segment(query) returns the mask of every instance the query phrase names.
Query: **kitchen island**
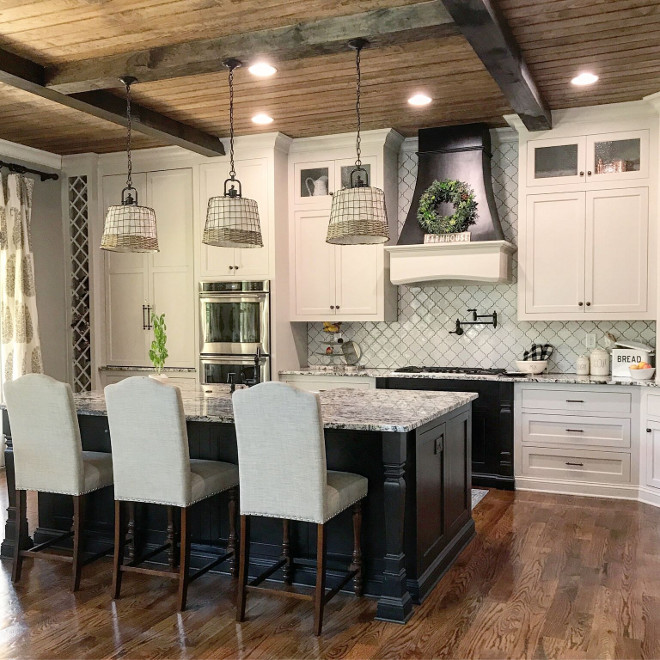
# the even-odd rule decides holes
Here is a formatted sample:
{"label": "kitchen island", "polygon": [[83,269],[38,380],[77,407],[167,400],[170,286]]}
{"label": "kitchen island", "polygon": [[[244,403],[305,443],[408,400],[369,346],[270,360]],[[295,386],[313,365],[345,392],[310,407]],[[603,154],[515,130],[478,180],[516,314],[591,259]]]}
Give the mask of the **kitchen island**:
{"label": "kitchen island", "polygon": [[[369,478],[369,493],[363,508],[364,593],[378,598],[377,619],[404,623],[411,615],[413,602],[421,602],[475,534],[471,511],[471,402],[477,397],[476,393],[338,389],[320,394],[325,428],[328,468],[358,473]],[[191,457],[238,463],[230,393],[222,389],[211,392],[182,390]],[[225,493],[194,506],[192,566],[199,566],[221,552],[227,540],[229,527]],[[110,440],[103,392],[75,394],[83,449],[110,452]],[[129,532],[129,552],[131,556],[162,543],[167,527],[165,507],[136,504]],[[88,551],[96,551],[113,538],[113,504],[111,488],[91,494],[87,507]],[[72,499],[58,494],[39,494],[39,522],[33,540],[38,543],[49,540],[71,526]],[[258,518],[254,520],[250,555],[252,572],[257,573],[281,554],[281,523],[276,519]],[[345,511],[329,523],[328,559],[328,586],[341,574],[335,567],[351,562],[352,544],[351,511]],[[315,530],[309,524],[292,524],[291,549],[296,561],[295,583],[314,584]],[[1,555],[11,557],[15,535],[15,499],[11,434],[6,412],[3,408],[3,425],[7,442],[5,454],[10,505]],[[167,556],[156,558],[167,563]],[[263,440],[277,442],[277,437]]]}

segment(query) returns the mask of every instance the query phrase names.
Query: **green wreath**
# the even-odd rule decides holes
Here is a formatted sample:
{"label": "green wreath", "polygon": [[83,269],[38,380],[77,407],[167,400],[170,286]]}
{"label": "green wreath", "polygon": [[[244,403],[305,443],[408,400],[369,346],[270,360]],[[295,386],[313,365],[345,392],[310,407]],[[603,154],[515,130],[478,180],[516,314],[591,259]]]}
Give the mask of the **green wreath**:
{"label": "green wreath", "polygon": [[[462,232],[475,223],[477,215],[477,205],[473,189],[467,184],[460,181],[447,179],[442,181],[434,181],[420,198],[417,215],[418,222],[425,232],[431,234],[442,234]],[[455,210],[454,214],[447,216],[440,216],[437,211],[438,204],[444,202],[453,204]]]}

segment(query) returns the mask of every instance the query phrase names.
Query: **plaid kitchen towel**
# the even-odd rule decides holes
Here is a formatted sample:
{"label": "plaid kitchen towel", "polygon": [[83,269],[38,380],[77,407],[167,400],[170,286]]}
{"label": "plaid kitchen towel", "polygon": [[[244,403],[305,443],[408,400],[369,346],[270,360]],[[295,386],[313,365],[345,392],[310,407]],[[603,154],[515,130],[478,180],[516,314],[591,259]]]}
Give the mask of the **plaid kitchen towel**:
{"label": "plaid kitchen towel", "polygon": [[543,345],[534,343],[529,350],[526,350],[523,355],[523,360],[528,361],[540,361],[549,359],[554,351],[554,347],[549,344],[543,344]]}

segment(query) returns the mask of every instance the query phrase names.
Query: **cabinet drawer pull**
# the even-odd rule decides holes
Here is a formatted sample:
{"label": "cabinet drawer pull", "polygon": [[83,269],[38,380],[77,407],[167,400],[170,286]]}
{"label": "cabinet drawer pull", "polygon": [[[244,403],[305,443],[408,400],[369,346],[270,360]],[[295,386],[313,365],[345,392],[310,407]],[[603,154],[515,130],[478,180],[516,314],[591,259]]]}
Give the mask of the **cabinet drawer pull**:
{"label": "cabinet drawer pull", "polygon": [[569,466],[579,466],[581,467],[585,465],[583,463],[571,462],[566,462],[565,464]]}
{"label": "cabinet drawer pull", "polygon": [[330,307],[331,310],[335,309],[335,307],[336,306],[332,305]]}
{"label": "cabinet drawer pull", "polygon": [[652,431],[652,429],[651,428],[647,428],[646,431],[647,433],[651,433]]}
{"label": "cabinet drawer pull", "polygon": [[586,305],[587,307],[591,306],[592,303],[591,302],[587,302]]}
{"label": "cabinet drawer pull", "polygon": [[578,306],[582,307],[584,304],[583,302],[579,302],[578,305]]}
{"label": "cabinet drawer pull", "polygon": [[564,430],[567,432],[581,433],[585,433],[583,429],[572,429],[568,428]]}
{"label": "cabinet drawer pull", "polygon": [[584,171],[580,171],[579,174],[580,176],[584,176]]}
{"label": "cabinet drawer pull", "polygon": [[578,400],[568,399],[567,398],[566,403],[584,403],[584,400]]}

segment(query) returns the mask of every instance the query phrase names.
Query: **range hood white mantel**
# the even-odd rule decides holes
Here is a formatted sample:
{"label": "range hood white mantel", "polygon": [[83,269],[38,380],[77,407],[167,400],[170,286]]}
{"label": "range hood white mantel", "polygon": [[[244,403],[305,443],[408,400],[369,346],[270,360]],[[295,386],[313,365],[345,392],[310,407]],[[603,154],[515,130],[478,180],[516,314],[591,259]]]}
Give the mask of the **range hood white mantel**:
{"label": "range hood white mantel", "polygon": [[510,282],[512,278],[511,257],[517,249],[515,245],[503,240],[477,241],[468,243],[420,244],[389,246],[385,248],[390,257],[390,281],[396,285],[422,283],[431,283],[444,284],[485,282],[492,283]]}

